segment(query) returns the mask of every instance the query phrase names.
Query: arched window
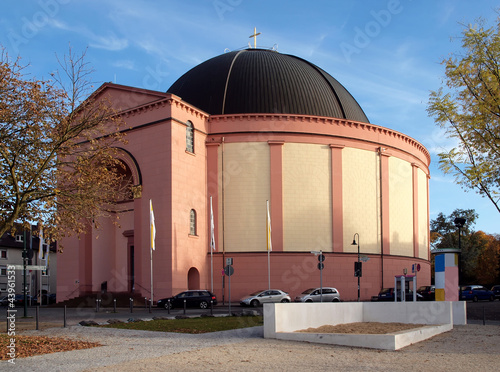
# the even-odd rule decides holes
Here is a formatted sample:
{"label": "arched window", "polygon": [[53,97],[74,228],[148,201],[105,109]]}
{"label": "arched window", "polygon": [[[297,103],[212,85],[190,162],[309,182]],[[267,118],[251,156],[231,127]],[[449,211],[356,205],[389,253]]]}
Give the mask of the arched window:
{"label": "arched window", "polygon": [[196,228],[197,228],[196,223],[196,211],[193,209],[191,209],[190,214],[190,235],[197,235]]}
{"label": "arched window", "polygon": [[186,133],[186,151],[193,153],[194,153],[194,127],[192,122],[190,121],[187,122]]}
{"label": "arched window", "polygon": [[133,200],[132,184],[133,186],[133,177],[131,169],[123,162],[121,161],[116,165],[115,170],[116,174],[120,177],[121,181],[119,185],[119,189],[117,191],[117,201],[122,201]]}

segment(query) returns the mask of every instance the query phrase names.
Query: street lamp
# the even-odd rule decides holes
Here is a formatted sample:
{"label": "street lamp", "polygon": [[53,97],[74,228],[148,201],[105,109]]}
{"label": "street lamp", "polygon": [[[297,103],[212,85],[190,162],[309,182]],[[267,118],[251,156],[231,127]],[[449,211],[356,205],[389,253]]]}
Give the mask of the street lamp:
{"label": "street lamp", "polygon": [[[358,233],[355,233],[353,237],[353,241],[351,245],[357,246],[358,248],[358,255],[357,262],[355,262],[355,270],[354,272],[358,279],[358,295],[357,300],[359,303],[360,299],[360,283],[361,271],[361,267],[362,263],[360,261],[360,247],[359,242],[360,238]],[[358,239],[356,243],[356,234]]]}
{"label": "street lamp", "polygon": [[458,229],[459,235],[459,255],[458,266],[459,264],[458,272],[459,276],[458,279],[459,285],[460,287],[461,275],[462,266],[461,261],[461,228],[463,228],[466,222],[466,219],[461,217],[457,217],[453,220],[455,225]]}

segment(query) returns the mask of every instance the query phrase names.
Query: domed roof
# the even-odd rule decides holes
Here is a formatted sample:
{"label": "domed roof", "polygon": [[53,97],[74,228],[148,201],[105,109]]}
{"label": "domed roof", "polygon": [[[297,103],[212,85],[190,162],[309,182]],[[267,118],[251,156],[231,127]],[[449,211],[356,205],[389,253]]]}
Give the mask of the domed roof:
{"label": "domed roof", "polygon": [[352,96],[337,80],[320,68],[305,60],[291,55],[282,54],[272,50],[254,49],[247,49],[223,54],[203,62],[180,77],[167,91],[180,97],[185,101],[212,115],[258,113],[271,113],[322,116],[365,122],[369,122],[360,106]]}

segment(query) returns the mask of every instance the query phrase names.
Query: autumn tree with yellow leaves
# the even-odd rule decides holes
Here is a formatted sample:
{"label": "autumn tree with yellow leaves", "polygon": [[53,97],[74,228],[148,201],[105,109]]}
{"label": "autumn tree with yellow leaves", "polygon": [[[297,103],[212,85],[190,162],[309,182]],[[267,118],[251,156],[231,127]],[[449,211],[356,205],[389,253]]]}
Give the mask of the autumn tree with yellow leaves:
{"label": "autumn tree with yellow leaves", "polygon": [[110,208],[121,196],[121,173],[116,171],[120,164],[115,155],[116,146],[124,140],[119,130],[121,122],[109,103],[96,93],[85,99],[93,88],[91,80],[92,69],[85,60],[85,53],[78,55],[71,51],[60,61],[61,71],[51,75],[51,80],[30,79],[26,68],[19,59],[12,60],[4,50],[0,50],[0,236],[14,229],[17,223],[43,223],[45,237],[50,236],[52,240],[85,231],[86,225],[109,213]]}
{"label": "autumn tree with yellow leaves", "polygon": [[442,61],[445,67],[445,87],[431,92],[427,111],[437,124],[446,130],[446,135],[455,141],[456,146],[440,154],[440,168],[446,173],[454,175],[457,183],[468,189],[473,189],[491,201],[500,213],[500,18],[498,18],[495,26],[488,28],[483,20],[478,20],[477,24],[466,26],[463,32],[461,51]]}

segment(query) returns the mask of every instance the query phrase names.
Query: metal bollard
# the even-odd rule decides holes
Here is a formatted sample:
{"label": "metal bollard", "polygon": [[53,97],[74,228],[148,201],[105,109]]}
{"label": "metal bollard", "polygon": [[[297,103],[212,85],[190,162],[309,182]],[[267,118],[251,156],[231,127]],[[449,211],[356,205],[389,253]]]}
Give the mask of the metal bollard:
{"label": "metal bollard", "polygon": [[171,308],[170,303],[170,299],[168,299],[167,301],[168,305],[167,308],[167,312],[170,316],[170,306]]}
{"label": "metal bollard", "polygon": [[148,300],[145,296],[144,301],[145,299],[145,308],[147,309],[148,304],[147,306],[147,304]]}
{"label": "metal bollard", "polygon": [[131,298],[129,298],[130,306],[130,311],[132,314],[133,310],[133,299]]}
{"label": "metal bollard", "polygon": [[186,315],[186,301],[184,298],[184,307],[183,314]]}
{"label": "metal bollard", "polygon": [[150,299],[149,304],[149,313],[153,312],[152,311],[152,301],[154,300]]}
{"label": "metal bollard", "polygon": [[213,300],[210,301],[211,305],[211,315],[213,315]]}
{"label": "metal bollard", "polygon": [[113,301],[113,310],[114,308],[113,312],[116,313],[116,297]]}
{"label": "metal bollard", "polygon": [[68,306],[64,305],[64,311],[63,316],[64,318],[63,327],[66,328],[66,324],[67,312],[67,307]]}
{"label": "metal bollard", "polygon": [[39,330],[39,305],[37,305],[36,308],[36,330]]}

